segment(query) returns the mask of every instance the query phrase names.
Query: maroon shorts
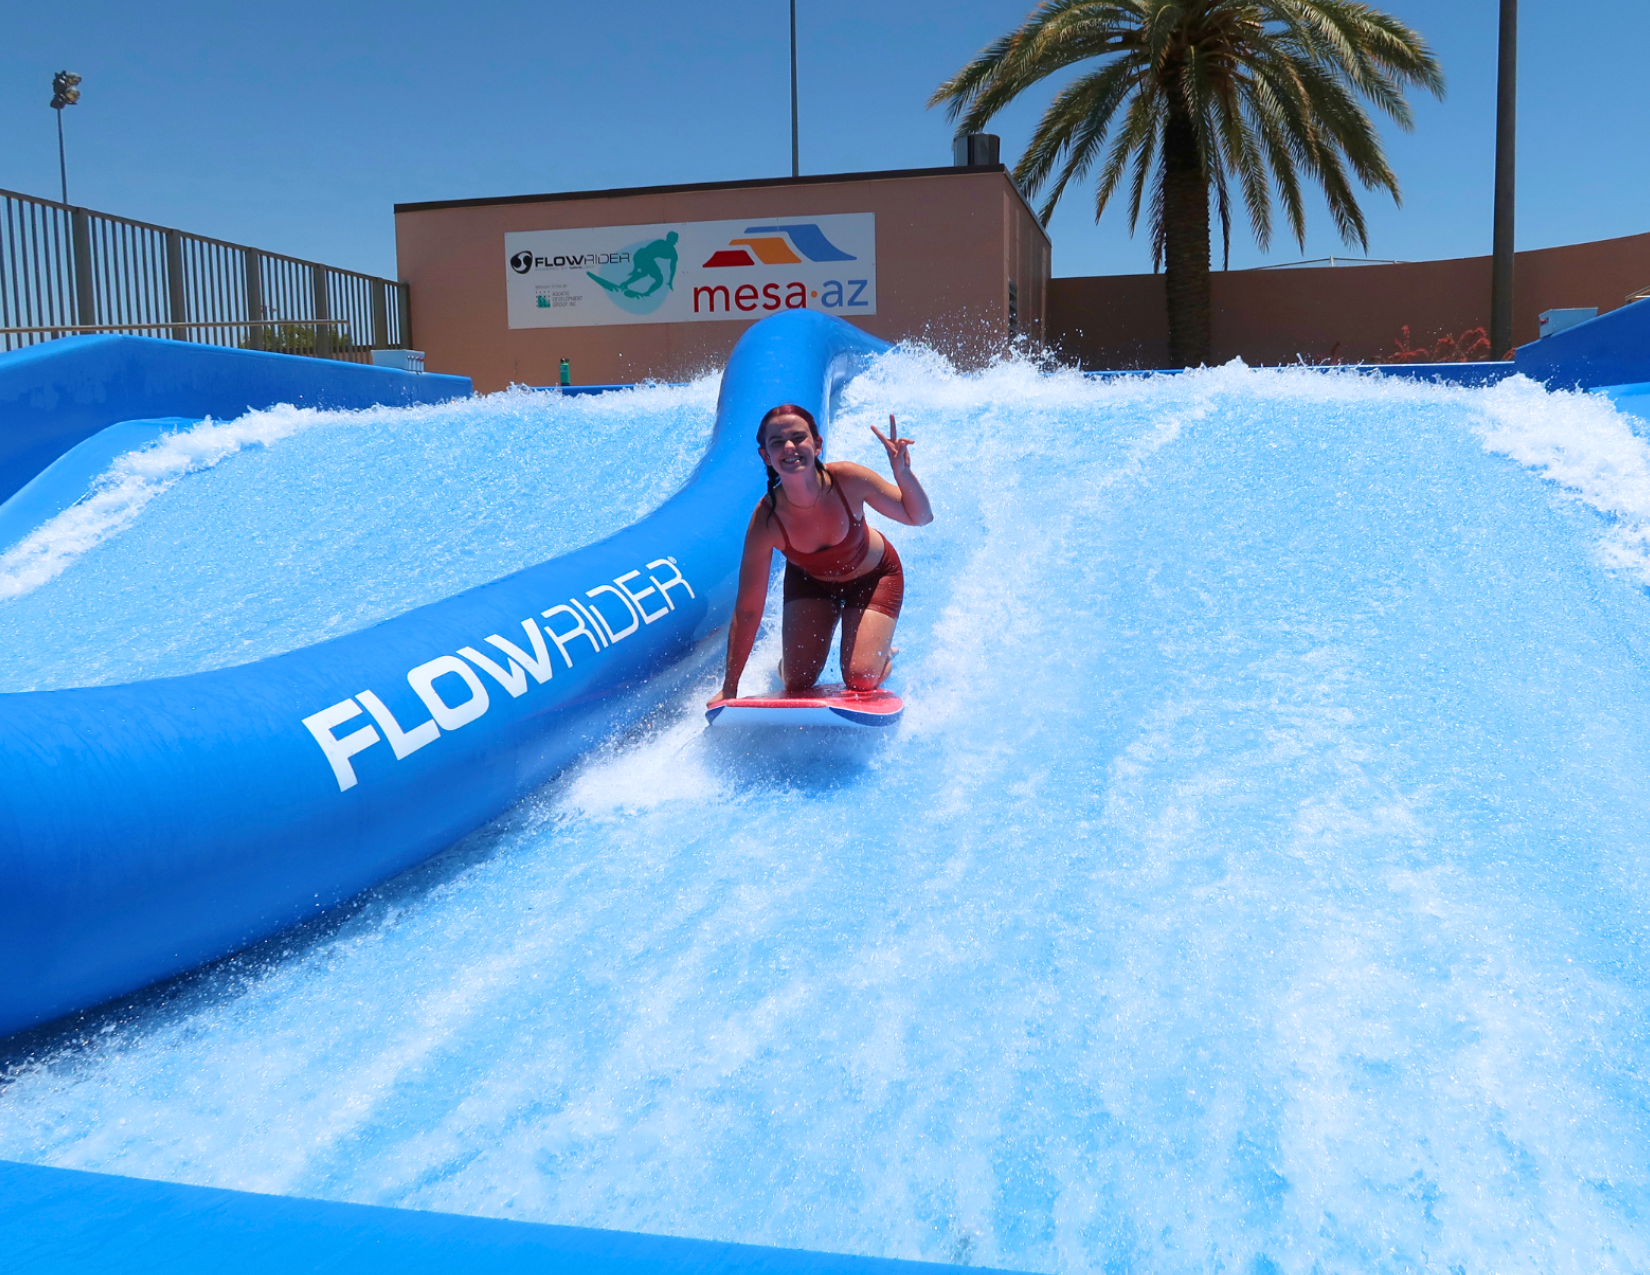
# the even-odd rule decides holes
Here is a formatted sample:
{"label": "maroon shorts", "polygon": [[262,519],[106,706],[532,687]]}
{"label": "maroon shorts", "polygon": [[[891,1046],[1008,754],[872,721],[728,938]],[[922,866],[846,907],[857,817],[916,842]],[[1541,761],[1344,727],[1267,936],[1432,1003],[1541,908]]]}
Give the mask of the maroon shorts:
{"label": "maroon shorts", "polygon": [[839,612],[846,610],[870,610],[897,619],[901,609],[904,589],[902,564],[891,542],[884,538],[883,558],[876,568],[866,574],[845,581],[833,582],[812,577],[793,564],[788,564],[784,575],[783,598],[786,604],[794,599],[813,598],[831,601]]}

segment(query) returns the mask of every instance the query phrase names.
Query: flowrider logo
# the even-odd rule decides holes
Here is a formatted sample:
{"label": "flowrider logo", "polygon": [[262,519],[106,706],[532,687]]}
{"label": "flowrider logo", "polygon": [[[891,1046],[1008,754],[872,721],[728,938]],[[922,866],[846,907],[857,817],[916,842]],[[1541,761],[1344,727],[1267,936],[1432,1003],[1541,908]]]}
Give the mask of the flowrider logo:
{"label": "flowrider logo", "polygon": [[[406,673],[406,681],[430,717],[416,724],[404,725],[378,695],[366,689],[302,720],[330,765],[341,793],[359,783],[352,758],[381,742],[387,742],[396,762],[483,717],[490,710],[492,693],[480,673],[516,699],[553,678],[556,652],[568,670],[579,659],[592,659],[677,609],[670,591],[682,590],[689,599],[697,597],[672,558],[666,557],[586,590],[583,598],[572,597],[520,622],[521,635],[488,634],[483,640],[490,653],[468,645],[420,664]],[[339,737],[338,728],[365,714],[373,721]]]}
{"label": "flowrider logo", "polygon": [[677,271],[679,233],[673,230],[658,239],[629,246],[623,255],[627,258],[625,271],[605,267],[603,272],[586,272],[590,279],[609,293],[613,301],[628,313],[645,314],[657,310],[674,287]]}
{"label": "flowrider logo", "polygon": [[509,233],[504,240],[509,326],[517,328],[756,318],[784,309],[810,308],[835,313],[875,314],[875,215],[858,213],[784,218]]}

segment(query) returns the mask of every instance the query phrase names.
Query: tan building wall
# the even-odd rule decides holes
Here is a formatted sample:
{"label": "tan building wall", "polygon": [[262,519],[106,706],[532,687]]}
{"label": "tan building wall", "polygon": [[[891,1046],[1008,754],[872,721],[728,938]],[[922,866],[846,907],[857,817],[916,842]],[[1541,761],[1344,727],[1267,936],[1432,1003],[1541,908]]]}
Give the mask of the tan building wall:
{"label": "tan building wall", "polygon": [[774,221],[840,213],[876,214],[877,314],[856,320],[865,329],[888,340],[921,337],[956,355],[972,359],[1000,346],[1009,331],[1011,280],[1019,330],[1035,342],[1044,338],[1050,257],[1049,239],[1000,165],[629,190],[397,205],[396,226],[399,274],[410,286],[412,345],[425,351],[428,370],[471,376],[479,392],[514,384],[555,384],[560,357],[570,359],[576,384],[621,383],[648,378],[681,379],[722,364],[750,319],[542,329],[510,329],[507,322],[505,234],[512,232],[739,219]]}
{"label": "tan building wall", "polygon": [[[1298,360],[1356,362],[1390,359],[1403,326],[1410,326],[1412,345],[1433,344],[1440,337],[1488,326],[1491,260],[1488,256],[1392,265],[1215,272],[1212,276],[1212,345],[1216,363],[1239,357],[1252,364],[1281,364]],[[1162,367],[1168,359],[1167,324],[1161,274],[1052,279],[1048,305],[1048,338],[1062,356],[1087,368]],[[1629,294],[1650,285],[1650,233],[1522,253],[1516,256],[1514,339],[1520,345],[1538,338],[1538,315],[1547,309],[1593,306],[1604,312],[1622,305]]]}

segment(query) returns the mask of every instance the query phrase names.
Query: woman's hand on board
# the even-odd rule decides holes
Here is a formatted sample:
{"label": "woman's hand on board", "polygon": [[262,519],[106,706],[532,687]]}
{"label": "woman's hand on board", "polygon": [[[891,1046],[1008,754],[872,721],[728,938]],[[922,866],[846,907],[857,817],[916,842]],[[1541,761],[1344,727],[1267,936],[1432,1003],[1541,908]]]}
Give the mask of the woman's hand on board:
{"label": "woman's hand on board", "polygon": [[899,438],[896,417],[890,413],[890,432],[885,436],[875,425],[871,426],[873,432],[886,449],[891,469],[897,475],[910,472],[911,464],[908,448],[915,440],[909,437]]}

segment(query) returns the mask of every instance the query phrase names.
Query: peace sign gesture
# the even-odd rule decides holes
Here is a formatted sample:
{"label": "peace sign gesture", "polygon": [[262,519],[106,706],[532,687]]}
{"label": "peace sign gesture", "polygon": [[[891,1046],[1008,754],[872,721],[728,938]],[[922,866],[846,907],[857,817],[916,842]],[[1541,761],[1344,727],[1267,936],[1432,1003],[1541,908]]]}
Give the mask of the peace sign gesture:
{"label": "peace sign gesture", "polygon": [[908,449],[914,440],[908,436],[904,438],[899,437],[895,416],[890,413],[890,432],[885,437],[875,425],[871,426],[873,432],[886,449],[890,465],[897,479],[901,474],[910,474],[911,465]]}

